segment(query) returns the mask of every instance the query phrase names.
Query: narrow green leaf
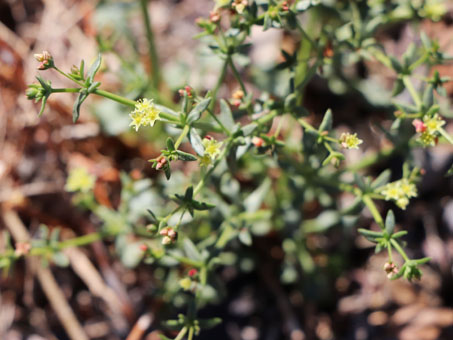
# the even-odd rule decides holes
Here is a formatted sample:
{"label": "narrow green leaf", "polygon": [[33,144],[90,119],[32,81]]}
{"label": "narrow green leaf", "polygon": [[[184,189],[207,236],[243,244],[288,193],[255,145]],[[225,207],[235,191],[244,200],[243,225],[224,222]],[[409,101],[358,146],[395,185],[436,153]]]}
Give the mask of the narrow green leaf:
{"label": "narrow green leaf", "polygon": [[201,254],[195,245],[189,238],[185,238],[183,242],[183,245],[184,251],[188,258],[189,258],[196,261],[202,261],[203,259]]}
{"label": "narrow green leaf", "polygon": [[175,145],[173,139],[170,137],[168,137],[166,141],[167,148],[170,152],[175,150]]}
{"label": "narrow green leaf", "polygon": [[211,98],[206,98],[199,102],[191,111],[188,115],[187,120],[189,124],[198,120],[203,112],[206,110],[209,105],[210,101],[211,103]]}
{"label": "narrow green leaf", "polygon": [[178,156],[178,160],[187,161],[196,161],[197,159],[197,157],[189,153],[184,152],[179,150],[176,150],[176,152]]}
{"label": "narrow green leaf", "polygon": [[386,217],[385,222],[385,228],[388,234],[392,236],[393,232],[395,225],[395,218],[394,214],[392,210],[389,210]]}
{"label": "narrow green leaf", "polygon": [[199,156],[203,156],[204,154],[204,147],[202,143],[202,140],[195,128],[191,128],[189,132],[189,140],[194,150]]}
{"label": "narrow green leaf", "polygon": [[89,72],[88,70],[87,76],[86,85],[91,85],[91,84],[93,81],[95,75],[99,69],[101,64],[102,58],[100,53],[99,53],[97,58],[90,67]]}
{"label": "narrow green leaf", "polygon": [[331,109],[328,109],[325,114],[321,123],[318,130],[320,132],[326,131],[330,131],[332,128],[333,120],[332,113]]}
{"label": "narrow green leaf", "polygon": [[219,114],[218,118],[220,121],[225,127],[227,130],[232,131],[234,127],[235,126],[233,117],[232,112],[228,104],[225,100],[221,99],[220,104],[220,116]]}

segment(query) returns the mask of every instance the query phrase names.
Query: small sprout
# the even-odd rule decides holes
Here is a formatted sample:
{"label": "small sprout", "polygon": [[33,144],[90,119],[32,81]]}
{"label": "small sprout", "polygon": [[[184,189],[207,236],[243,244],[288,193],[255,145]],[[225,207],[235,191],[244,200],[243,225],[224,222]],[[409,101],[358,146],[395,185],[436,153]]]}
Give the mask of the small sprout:
{"label": "small sprout", "polygon": [[217,141],[213,138],[209,136],[207,136],[203,139],[202,143],[205,149],[205,155],[207,155],[212,159],[210,160],[215,160],[218,155],[220,154],[220,150],[222,145],[222,142]]}
{"label": "small sprout", "polygon": [[190,289],[192,285],[192,280],[190,278],[186,277],[187,278],[184,278],[179,281],[179,285],[180,285],[182,289],[186,291]]}
{"label": "small sprout", "polygon": [[65,190],[69,192],[75,192],[79,191],[85,193],[93,189],[95,183],[96,177],[88,173],[88,171],[84,168],[75,168],[70,171],[65,187]]}
{"label": "small sprout", "polygon": [[146,99],[146,98],[136,102],[135,108],[129,115],[133,121],[129,125],[134,127],[137,132],[141,125],[142,126],[154,126],[156,120],[160,120],[160,112],[154,104],[152,99]]}
{"label": "small sprout", "polygon": [[40,62],[39,66],[36,68],[39,70],[46,70],[54,67],[54,63],[52,55],[47,51],[44,51],[40,54],[34,54],[34,58],[39,62]]}
{"label": "small sprout", "polygon": [[30,243],[28,242],[17,242],[16,244],[15,255],[18,257],[27,255],[30,251],[32,247]]}
{"label": "small sprout", "polygon": [[342,147],[348,149],[356,149],[360,148],[358,146],[364,142],[362,140],[358,138],[356,133],[352,134],[348,133],[342,133],[339,140]]}

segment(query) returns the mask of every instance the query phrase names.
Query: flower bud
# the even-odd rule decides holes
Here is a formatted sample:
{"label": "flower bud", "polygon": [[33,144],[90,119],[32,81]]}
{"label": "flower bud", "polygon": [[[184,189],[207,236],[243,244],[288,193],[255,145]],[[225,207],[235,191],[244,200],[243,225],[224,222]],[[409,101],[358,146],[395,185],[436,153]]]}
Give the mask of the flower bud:
{"label": "flower bud", "polygon": [[162,240],[162,245],[168,245],[172,243],[172,239],[170,237],[166,236],[164,236]]}
{"label": "flower bud", "polygon": [[256,146],[254,147],[258,147],[258,148],[263,146],[264,144],[264,140],[262,138],[254,136],[252,139],[252,143]]}
{"label": "flower bud", "polygon": [[192,268],[192,269],[189,270],[188,275],[189,277],[193,277],[198,273],[197,269]]}
{"label": "flower bud", "polygon": [[146,252],[148,248],[149,247],[145,244],[141,244],[140,246],[140,250],[144,252]]}
{"label": "flower bud", "polygon": [[40,63],[37,69],[40,70],[45,70],[53,67],[54,66],[53,59],[52,55],[47,51],[44,51],[40,54],[34,54],[34,58]]}
{"label": "flower bud", "polygon": [[31,244],[28,242],[19,242],[17,243],[16,244],[15,255],[18,256],[26,255],[30,252],[31,248]]}
{"label": "flower bud", "polygon": [[414,126],[417,133],[422,133],[426,131],[427,127],[425,123],[419,119],[415,119],[414,121],[413,119],[412,125]]}

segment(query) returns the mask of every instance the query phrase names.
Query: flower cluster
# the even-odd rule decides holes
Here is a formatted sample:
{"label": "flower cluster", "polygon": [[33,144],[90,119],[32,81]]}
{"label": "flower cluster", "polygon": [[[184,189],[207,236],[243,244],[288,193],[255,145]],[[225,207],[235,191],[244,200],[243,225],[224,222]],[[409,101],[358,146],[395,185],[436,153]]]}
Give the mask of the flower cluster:
{"label": "flower cluster", "polygon": [[47,51],[44,51],[40,54],[34,54],[34,58],[40,63],[37,69],[40,70],[46,70],[50,68],[54,67],[54,63],[52,55]]}
{"label": "flower cluster", "polygon": [[426,115],[423,119],[423,121],[419,119],[415,119],[412,124],[415,128],[416,132],[420,134],[417,140],[425,147],[430,146],[434,146],[437,142],[438,137],[440,134],[440,130],[445,123],[445,122],[438,114],[434,114],[436,115],[430,117]]}
{"label": "flower cluster", "polygon": [[65,187],[65,190],[69,192],[75,192],[79,191],[85,193],[93,189],[95,181],[95,176],[89,174],[85,168],[75,168],[70,171]]}
{"label": "flower cluster", "polygon": [[162,244],[164,245],[168,245],[174,243],[177,239],[178,235],[176,231],[171,227],[166,227],[159,232],[160,235],[163,236],[162,240]]}
{"label": "flower cluster", "polygon": [[154,104],[152,99],[145,99],[137,101],[135,108],[129,115],[133,121],[129,125],[134,127],[137,132],[141,125],[142,126],[154,126],[156,120],[160,120],[160,112]]}
{"label": "flower cluster", "polygon": [[383,187],[381,193],[385,196],[385,200],[391,200],[395,201],[396,205],[405,211],[407,205],[409,204],[409,199],[417,196],[417,190],[415,184],[411,182],[408,179],[404,178],[394,182],[389,183]]}
{"label": "flower cluster", "polygon": [[339,140],[342,147],[348,149],[358,149],[358,146],[364,142],[362,140],[358,138],[356,133],[352,134],[348,133],[342,133]]}

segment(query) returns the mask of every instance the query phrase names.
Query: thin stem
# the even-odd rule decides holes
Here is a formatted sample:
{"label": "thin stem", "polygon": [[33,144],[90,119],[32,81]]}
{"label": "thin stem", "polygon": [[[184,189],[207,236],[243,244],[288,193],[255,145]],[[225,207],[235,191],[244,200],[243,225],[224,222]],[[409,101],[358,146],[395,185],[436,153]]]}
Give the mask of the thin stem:
{"label": "thin stem", "polygon": [[174,340],[182,340],[185,335],[187,332],[187,326],[184,326],[175,338]]}
{"label": "thin stem", "polygon": [[158,57],[155,45],[154,36],[152,29],[150,18],[148,11],[147,5],[149,0],[141,0],[140,3],[143,16],[148,44],[150,61],[151,63],[151,67],[152,73],[151,78],[152,84],[155,90],[158,89],[161,81],[160,77],[159,68],[159,64]]}
{"label": "thin stem", "polygon": [[75,247],[87,245],[102,239],[103,235],[102,233],[97,232],[77,237],[59,242],[58,248],[61,249],[72,247]]}
{"label": "thin stem", "polygon": [[418,108],[420,108],[422,105],[422,101],[418,93],[415,89],[409,77],[404,75],[402,79],[404,84],[408,90],[411,96]]}
{"label": "thin stem", "polygon": [[80,92],[81,89],[79,88],[52,88],[52,93],[76,93]]}
{"label": "thin stem", "polygon": [[229,136],[231,135],[231,133],[223,124],[213,112],[209,109],[207,111],[211,116],[219,125],[223,132]]}
{"label": "thin stem", "polygon": [[189,125],[185,125],[180,135],[176,141],[175,144],[175,148],[178,149],[183,140],[187,135],[189,131],[190,126]]}
{"label": "thin stem", "polygon": [[388,254],[390,263],[391,262],[393,262],[392,252],[392,248],[391,243],[388,243],[387,246]]}
{"label": "thin stem", "polygon": [[367,195],[362,196],[362,200],[366,206],[367,206],[371,213],[375,221],[379,226],[383,231],[385,229],[384,222],[381,215],[378,210],[375,204],[371,198]]}
{"label": "thin stem", "polygon": [[194,327],[190,327],[188,336],[188,340],[192,340],[193,339],[194,331]]}
{"label": "thin stem", "polygon": [[230,55],[227,60],[231,68],[236,79],[239,83],[241,88],[245,95],[247,95],[247,91],[245,86],[238,71],[235,66],[231,57]]}
{"label": "thin stem", "polygon": [[410,260],[405,252],[401,247],[398,242],[394,239],[391,239],[390,241],[393,246],[403,258],[406,261],[410,261]]}
{"label": "thin stem", "polygon": [[439,133],[451,144],[453,144],[453,140],[451,136],[450,136],[442,127],[438,129]]}
{"label": "thin stem", "polygon": [[74,82],[83,87],[85,87],[85,85],[79,81],[75,79],[71,76],[67,74],[55,66],[53,68],[58,72],[64,76],[65,77]]}
{"label": "thin stem", "polygon": [[209,106],[209,110],[213,110],[215,106],[216,101],[217,93],[225,77],[228,65],[228,58],[224,63],[222,69],[215,87],[212,92],[212,98],[211,102]]}

